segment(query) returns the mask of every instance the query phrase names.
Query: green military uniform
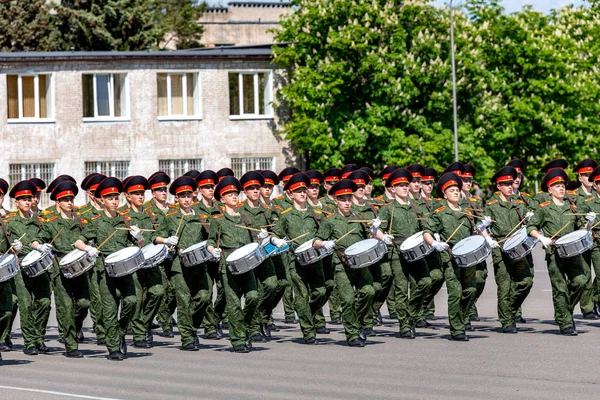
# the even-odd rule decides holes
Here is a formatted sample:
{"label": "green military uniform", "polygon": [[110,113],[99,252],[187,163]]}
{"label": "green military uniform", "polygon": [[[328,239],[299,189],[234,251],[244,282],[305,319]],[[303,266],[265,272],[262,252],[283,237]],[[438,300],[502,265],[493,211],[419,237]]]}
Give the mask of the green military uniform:
{"label": "green military uniform", "polygon": [[[14,277],[19,307],[21,329],[23,334],[25,349],[43,346],[46,327],[50,313],[51,301],[50,279],[47,272],[31,279],[22,271]],[[7,216],[5,223],[12,240],[16,240],[24,234],[20,241],[24,244],[18,255],[20,262],[32,250],[30,243],[35,240],[41,228],[41,220],[35,215],[28,218],[21,217],[18,211]]]}
{"label": "green military uniform", "polygon": [[359,331],[361,322],[372,318],[372,305],[375,294],[373,286],[373,276],[368,268],[352,269],[343,262],[343,252],[349,246],[368,237],[368,233],[362,224],[347,222],[357,217],[351,213],[348,217],[337,212],[326,218],[321,225],[316,235],[316,239],[324,241],[341,239],[346,233],[353,231],[336,243],[335,252],[333,256],[333,264],[335,272],[335,283],[338,289],[342,306],[342,320],[347,341],[350,342],[359,338]]}
{"label": "green military uniform", "polygon": [[[593,266],[595,273],[595,277],[592,283],[592,290],[589,289],[587,284],[581,300],[580,306],[584,313],[584,307],[589,307],[589,303],[593,303],[596,310],[600,301],[600,248],[600,230],[597,226],[594,229],[594,245],[590,251],[584,253],[584,258],[588,266]],[[580,211],[583,213],[594,212],[600,216],[600,199],[597,193],[593,193],[593,195],[580,203]],[[598,216],[594,222],[594,223],[595,225],[598,220]],[[587,297],[585,301],[583,297]]]}
{"label": "green military uniform", "polygon": [[[6,340],[10,338],[13,314],[13,294],[14,278],[10,279],[0,283],[0,348],[4,349],[7,347]],[[4,232],[0,232],[0,237],[3,237],[0,241],[0,251],[2,255],[8,250],[10,241],[4,234]]]}
{"label": "green military uniform", "polygon": [[77,217],[69,218],[63,218],[59,213],[45,219],[41,230],[34,240],[40,243],[48,243],[52,242],[53,250],[54,265],[50,271],[50,276],[54,293],[59,334],[64,339],[66,351],[70,352],[78,349],[77,333],[83,328],[83,323],[87,315],[90,302],[90,297],[88,273],[68,279],[63,275],[59,266],[60,260],[68,253],[73,250],[72,244],[79,238],[88,221]]}
{"label": "green military uniform", "polygon": [[[325,277],[321,260],[307,266],[300,265],[294,256],[294,264],[290,269],[290,279],[294,288],[295,298],[294,308],[298,316],[300,325],[305,341],[315,338],[317,328],[324,326],[324,322],[316,319],[326,300]],[[310,234],[295,241],[293,247],[295,249],[302,244],[312,239],[319,227],[322,213],[314,209],[299,210],[294,207],[283,211],[274,229],[274,233],[279,237],[296,238],[306,233]]]}
{"label": "green military uniform", "polygon": [[[503,328],[506,329],[514,324],[519,310],[530,291],[533,283],[532,266],[532,257],[525,257],[514,261],[499,247],[492,249],[492,255],[495,279],[497,286],[497,300],[498,318]],[[527,206],[523,201],[515,199],[504,201],[499,197],[488,202],[483,213],[495,221],[491,227],[492,237],[499,241],[505,238],[509,233],[513,232],[513,228],[519,224],[527,213]]]}
{"label": "green military uniform", "polygon": [[[468,322],[469,312],[474,304],[477,291],[476,272],[476,266],[465,268],[458,267],[450,253],[445,251],[440,253],[441,261],[448,293],[448,315],[450,326],[450,332],[453,337],[464,333]],[[447,203],[436,210],[428,217],[423,231],[433,235],[438,232],[442,240],[446,240],[457,229],[449,244],[451,248],[461,240],[471,235],[473,231],[472,223],[462,211],[453,211]]]}
{"label": "green military uniform", "polygon": [[[326,301],[329,305],[330,316],[330,320],[341,320],[341,303],[340,298],[335,281],[335,270],[332,256],[328,256],[322,260],[322,264],[325,277],[326,293]],[[322,210],[325,214],[327,216],[337,212],[337,206],[334,200],[327,196],[325,196],[319,199],[322,206]],[[319,325],[325,325],[325,320],[321,309],[321,311],[317,314],[317,318]]]}
{"label": "green military uniform", "polygon": [[[587,280],[584,266],[585,262],[582,255],[578,255],[565,259],[559,257],[554,246],[546,250],[546,261],[551,283],[555,320],[562,331],[573,326],[573,309],[580,299]],[[563,206],[556,205],[552,200],[541,203],[527,226],[527,232],[531,233],[535,229],[550,238],[567,224],[566,228],[556,235],[555,240],[581,227],[577,217],[572,215],[573,211],[565,198]]]}
{"label": "green military uniform", "polygon": [[[394,244],[388,246],[388,255],[385,263],[393,272],[393,280],[395,296],[395,310],[398,316],[400,334],[406,334],[411,332],[415,324],[422,319],[424,307],[428,304],[428,295],[432,282],[427,262],[425,258],[411,262],[407,261],[399,252],[400,245],[409,237],[422,230],[417,207],[411,204],[401,204],[395,201],[381,208],[379,216],[383,221],[379,229],[394,237]],[[414,281],[409,294],[409,284],[411,277]]]}
{"label": "green military uniform", "polygon": [[[284,289],[283,296],[284,315],[286,320],[294,320],[296,314],[294,308],[294,299],[293,286],[288,284]],[[283,210],[293,207],[293,203],[285,193],[272,199],[273,204]],[[290,268],[293,263],[293,259],[290,257],[284,255],[282,258],[284,262],[286,271],[286,276],[289,277],[291,272],[290,273]]]}
{"label": "green military uniform", "polygon": [[[220,271],[226,298],[226,306],[228,313],[230,342],[234,347],[245,344],[246,337],[250,337],[253,317],[258,307],[258,291],[256,279],[253,270],[239,275],[233,275],[227,267],[225,261],[228,255],[235,250],[253,241],[248,230],[235,226],[244,224],[240,215],[230,215],[226,212],[216,216],[211,220],[207,245],[216,248],[221,248],[223,253],[220,259]],[[244,295],[245,305],[242,310],[241,299]]]}
{"label": "green military uniform", "polygon": [[[135,282],[132,274],[120,277],[109,277],[104,267],[104,261],[105,257],[124,248],[134,245],[134,241],[130,236],[125,222],[130,217],[118,215],[110,217],[104,212],[91,218],[89,223],[84,229],[80,238],[85,244],[92,241],[98,246],[103,245],[99,250],[101,263],[97,263],[95,267],[100,296],[102,303],[102,319],[106,332],[106,345],[110,353],[119,351],[121,342],[124,341],[126,331],[135,313],[137,300]],[[122,307],[119,313],[119,301]]]}
{"label": "green military uniform", "polygon": [[177,245],[176,256],[173,261],[171,269],[173,275],[171,280],[176,292],[177,312],[177,321],[183,347],[193,344],[197,344],[197,330],[201,327],[207,309],[211,301],[208,272],[205,263],[191,267],[184,267],[178,254],[187,248],[200,242],[203,234],[205,216],[195,215],[184,215],[180,208],[167,215],[153,236],[154,241],[158,236],[165,239],[171,236],[177,236],[179,240]]}

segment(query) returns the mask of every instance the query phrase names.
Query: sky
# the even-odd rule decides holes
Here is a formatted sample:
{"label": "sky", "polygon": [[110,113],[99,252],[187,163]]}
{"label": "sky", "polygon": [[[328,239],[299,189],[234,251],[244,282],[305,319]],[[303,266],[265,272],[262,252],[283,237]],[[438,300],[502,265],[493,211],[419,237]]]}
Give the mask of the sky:
{"label": "sky", "polygon": [[[521,9],[528,4],[532,5],[534,9],[547,13],[551,8],[560,8],[565,5],[572,4],[579,5],[583,4],[584,0],[503,0],[502,3],[507,12],[513,12]],[[227,0],[205,0],[210,5],[227,5]],[[448,3],[449,0],[435,0],[435,3],[441,5]],[[279,0],[258,0],[256,1],[269,2],[279,2]],[[455,0],[454,4],[460,4],[462,0]]]}

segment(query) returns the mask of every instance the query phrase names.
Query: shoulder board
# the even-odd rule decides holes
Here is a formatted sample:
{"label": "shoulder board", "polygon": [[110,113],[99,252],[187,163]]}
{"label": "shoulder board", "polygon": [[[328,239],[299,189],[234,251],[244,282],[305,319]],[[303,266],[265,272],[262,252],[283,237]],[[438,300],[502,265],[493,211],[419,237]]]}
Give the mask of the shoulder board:
{"label": "shoulder board", "polygon": [[383,199],[383,195],[380,195],[374,198],[376,200],[382,200]]}
{"label": "shoulder board", "polygon": [[218,207],[223,211],[227,210],[226,209],[226,208],[227,207],[223,206]]}
{"label": "shoulder board", "polygon": [[500,194],[500,191],[495,191],[494,194],[496,195]]}
{"label": "shoulder board", "polygon": [[314,212],[317,214],[322,214],[323,212],[322,210],[318,209],[314,209]]}
{"label": "shoulder board", "polygon": [[171,203],[167,206],[170,208],[178,208],[178,205],[174,203]]}
{"label": "shoulder board", "polygon": [[568,190],[567,193],[572,195],[576,195],[578,193],[574,190]]}
{"label": "shoulder board", "polygon": [[282,215],[292,210],[292,207],[290,207],[280,213]]}
{"label": "shoulder board", "polygon": [[88,209],[82,212],[76,212],[75,214],[79,216],[84,214],[92,210],[91,209],[91,208]]}
{"label": "shoulder board", "polygon": [[124,210],[119,213],[121,216],[124,215],[128,214],[130,211],[130,209],[128,208]]}
{"label": "shoulder board", "polygon": [[214,218],[215,220],[219,218],[224,216],[223,214],[220,214],[213,216],[213,220]]}
{"label": "shoulder board", "polygon": [[475,197],[471,197],[468,199],[472,202],[477,202],[479,199]]}
{"label": "shoulder board", "polygon": [[199,214],[197,215],[201,218],[208,219],[209,217],[208,215],[204,214]]}
{"label": "shoulder board", "polygon": [[284,195],[281,195],[276,197],[274,198],[278,200],[284,199]]}
{"label": "shoulder board", "polygon": [[54,213],[54,211],[48,210],[45,210],[41,211],[40,215],[42,215],[42,216]]}
{"label": "shoulder board", "polygon": [[152,209],[153,207],[154,206],[151,205],[147,206],[145,209],[144,207],[144,211],[148,211]]}
{"label": "shoulder board", "polygon": [[241,207],[245,205],[245,203],[243,202],[239,202],[237,205],[237,207]]}
{"label": "shoulder board", "polygon": [[5,216],[5,218],[10,218],[16,216],[16,213],[14,212],[12,213],[10,213]]}
{"label": "shoulder board", "polygon": [[437,213],[444,211],[447,208],[444,206],[442,206],[437,209],[434,211]]}
{"label": "shoulder board", "polygon": [[478,200],[481,200],[481,197],[477,196],[471,196],[474,198]]}
{"label": "shoulder board", "polygon": [[492,200],[488,202],[487,201],[487,205],[492,205],[499,202],[497,201],[499,200],[495,199],[493,200]]}
{"label": "shoulder board", "polygon": [[134,218],[130,217],[127,217],[126,215],[125,219],[126,221],[130,221]]}
{"label": "shoulder board", "polygon": [[330,218],[334,216],[335,214],[336,213],[331,213],[327,215],[326,214],[326,218]]}
{"label": "shoulder board", "polygon": [[178,213],[177,209],[176,211],[174,211],[170,213],[169,213],[165,215],[168,216],[174,215]]}
{"label": "shoulder board", "polygon": [[101,214],[99,214],[95,216],[90,219],[92,221],[97,219],[101,217]]}
{"label": "shoulder board", "polygon": [[261,203],[262,208],[268,210],[270,210],[270,207],[266,205]]}
{"label": "shoulder board", "polygon": [[531,197],[531,195],[527,193],[523,192],[521,192],[521,195],[528,197]]}
{"label": "shoulder board", "polygon": [[275,204],[274,207],[275,209],[282,210],[282,207],[278,205]]}
{"label": "shoulder board", "polygon": [[73,206],[73,210],[77,210],[85,206],[82,206],[84,205],[80,206]]}
{"label": "shoulder board", "polygon": [[515,198],[514,203],[521,204],[527,204],[523,201],[518,199],[516,199]]}
{"label": "shoulder board", "polygon": [[583,201],[586,202],[593,201],[594,199],[594,197],[591,197],[585,200]]}
{"label": "shoulder board", "polygon": [[546,202],[539,204],[539,208],[542,208],[551,204],[551,202],[550,201],[546,201]]}
{"label": "shoulder board", "polygon": [[572,204],[572,208],[575,210],[579,209],[577,208],[579,207],[575,204]]}
{"label": "shoulder board", "polygon": [[43,221],[47,223],[48,222],[50,222],[59,218],[59,217],[60,216],[56,215],[54,216],[53,216],[47,219],[43,220]]}
{"label": "shoulder board", "polygon": [[81,223],[86,224],[90,223],[89,222],[88,220],[84,219],[80,219]]}

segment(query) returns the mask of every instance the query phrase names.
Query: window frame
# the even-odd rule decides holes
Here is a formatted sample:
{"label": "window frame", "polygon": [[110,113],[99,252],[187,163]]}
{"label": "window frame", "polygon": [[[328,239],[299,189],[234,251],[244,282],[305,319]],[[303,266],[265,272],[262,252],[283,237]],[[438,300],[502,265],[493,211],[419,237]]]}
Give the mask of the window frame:
{"label": "window frame", "polygon": [[[162,71],[156,71],[156,80],[158,85],[158,74],[167,74],[167,109],[169,115],[163,116],[159,116],[158,91],[158,87],[157,90],[156,102],[157,120],[162,121],[197,120],[203,120],[202,95],[202,82],[201,78],[202,74],[198,70],[172,71],[174,70]],[[183,83],[183,82],[187,82],[187,78],[186,74],[194,74],[196,78],[195,95],[194,93],[195,108],[197,108],[197,113],[191,116],[187,115],[172,115],[171,112],[172,105],[171,104],[171,75],[183,75],[182,79],[182,86],[185,92],[183,96],[183,110],[187,110],[187,85]]]}
{"label": "window frame", "polygon": [[[50,72],[46,73],[6,73],[7,91],[7,108],[8,106],[8,76],[10,75],[18,77],[18,91],[17,96],[18,98],[19,118],[7,118],[7,123],[11,124],[32,123],[55,123],[55,89],[54,74]],[[44,75],[49,76],[50,90],[46,101],[50,103],[51,116],[45,118],[37,117],[23,117],[23,102],[22,77],[34,77],[34,100],[35,114],[40,116],[39,99],[39,75]]]}
{"label": "window frame", "polygon": [[[38,161],[32,162],[22,162],[19,161],[15,162],[9,162],[7,180],[11,188],[17,183],[23,180],[29,179],[33,177],[37,177],[43,179],[48,184],[56,178],[56,164],[54,161],[42,162]],[[50,199],[50,194],[43,190],[40,194],[41,199],[39,205],[39,209],[44,209],[52,205],[53,203]],[[14,183],[11,177],[12,175],[11,170],[11,166],[19,166],[19,177]],[[42,175],[42,165],[49,165],[51,170],[49,177]],[[27,176],[27,171],[29,166],[34,166],[30,169],[34,170],[33,176]],[[10,205],[11,209],[16,209],[14,203],[14,199],[10,199]]]}
{"label": "window frame", "polygon": [[[109,71],[107,72],[85,72],[81,74],[82,100],[82,106],[85,102],[83,95],[83,77],[86,75],[91,75],[93,80],[92,85],[93,91],[92,95],[94,104],[93,108],[95,117],[82,117],[83,122],[114,122],[131,121],[130,93],[129,78],[130,73],[126,71]],[[110,83],[108,100],[109,104],[109,110],[110,116],[98,116],[97,87],[97,75],[108,75]],[[115,117],[114,98],[114,74],[125,75],[125,81],[124,85],[125,93],[124,98],[125,102],[125,116]]]}
{"label": "window frame", "polygon": [[[228,70],[227,73],[228,83],[229,81],[229,74],[238,74],[239,109],[241,114],[237,115],[233,115],[229,113],[230,120],[251,120],[272,119],[274,118],[273,111],[273,70],[261,69],[253,70]],[[255,113],[249,114],[244,114],[243,91],[243,75],[253,75],[254,77],[253,83],[254,83],[255,94],[254,95]],[[265,103],[265,114],[259,114],[260,110],[259,97],[259,88],[258,75],[265,72],[267,74],[269,101]],[[229,101],[231,98],[231,94],[229,93]]]}
{"label": "window frame", "polygon": [[[104,174],[108,177],[112,176],[122,180],[131,175],[131,160],[84,160],[84,175],[95,172]],[[116,173],[117,167],[116,163],[127,163],[127,171],[123,177],[119,177]],[[102,171],[104,164],[107,164],[110,170],[110,174],[106,174]],[[89,163],[94,163],[96,164],[92,171],[91,169],[87,169],[85,165]]]}
{"label": "window frame", "polygon": [[[183,171],[181,175],[188,171],[190,170],[189,163],[191,161],[200,161],[200,167],[196,170],[202,171],[204,168],[204,158],[182,158],[180,159],[158,159],[158,170],[161,170],[168,174],[173,180],[180,176],[175,173],[175,167],[173,164],[176,162],[182,161],[188,164],[185,171]],[[162,168],[161,164],[166,162],[170,163],[168,168]]]}

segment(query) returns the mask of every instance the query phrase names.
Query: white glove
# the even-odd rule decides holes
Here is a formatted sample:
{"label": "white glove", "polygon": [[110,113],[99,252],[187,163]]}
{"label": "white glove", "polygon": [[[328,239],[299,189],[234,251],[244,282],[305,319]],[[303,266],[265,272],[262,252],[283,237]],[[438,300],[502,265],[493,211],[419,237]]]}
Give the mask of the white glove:
{"label": "white glove", "polygon": [[588,226],[592,226],[596,218],[596,213],[594,212],[588,212],[585,217],[586,221],[587,219],[587,224]]}
{"label": "white glove", "polygon": [[135,226],[131,226],[130,232],[129,233],[135,240],[139,242],[140,241],[143,239],[142,233],[139,227]]}
{"label": "white glove", "polygon": [[88,253],[89,255],[93,257],[97,257],[99,254],[99,252],[97,248],[93,247],[88,245],[88,246],[85,247],[84,251]]}
{"label": "white glove", "polygon": [[492,223],[492,221],[491,217],[487,216],[484,216],[481,223],[484,227],[485,228],[489,227]]}
{"label": "white glove", "polygon": [[432,244],[432,246],[436,251],[441,252],[442,252],[448,249],[449,247],[449,245],[448,244],[444,242],[434,241]]}
{"label": "white glove", "polygon": [[529,211],[525,216],[526,222],[530,222],[528,221],[533,217],[534,213],[533,211]]}
{"label": "white glove", "polygon": [[334,248],[335,246],[335,241],[331,240],[327,241],[324,241],[322,245],[326,250],[330,250]]}
{"label": "white glove", "polygon": [[178,240],[179,240],[177,236],[171,236],[169,237],[163,241],[164,244],[174,246],[178,244]]}
{"label": "white glove", "polygon": [[498,248],[499,246],[498,242],[491,237],[487,237],[486,240],[491,249]]}
{"label": "white glove", "polygon": [[23,245],[21,241],[19,240],[15,240],[11,245],[16,252],[20,251],[23,247]]}
{"label": "white glove", "polygon": [[284,239],[281,239],[276,237],[272,237],[270,240],[272,244],[276,246],[278,248],[284,247],[287,243]]}
{"label": "white glove", "polygon": [[373,225],[370,229],[370,232],[372,236],[376,236],[378,232],[378,228],[375,228]]}
{"label": "white glove", "polygon": [[434,233],[433,236],[436,241],[441,241],[441,237],[440,237],[439,233]]}
{"label": "white glove", "polygon": [[377,229],[379,228],[381,224],[381,221],[378,216],[377,218],[373,219],[372,222],[372,228]]}
{"label": "white glove", "polygon": [[394,237],[394,236],[386,234],[384,234],[382,241],[387,245],[391,245],[393,243]]}
{"label": "white glove", "polygon": [[219,248],[214,248],[212,252],[212,254],[216,259],[220,259],[222,254],[222,250]]}
{"label": "white glove", "polygon": [[51,252],[52,248],[52,245],[47,243],[45,243],[40,245],[35,249],[43,253]]}
{"label": "white glove", "polygon": [[260,240],[267,238],[269,235],[268,231],[264,228],[263,227],[260,231],[260,233],[258,233],[257,238]]}
{"label": "white glove", "polygon": [[549,238],[544,236],[545,235],[540,235],[539,234],[538,239],[542,244],[544,248],[549,248],[552,244],[552,239]]}

